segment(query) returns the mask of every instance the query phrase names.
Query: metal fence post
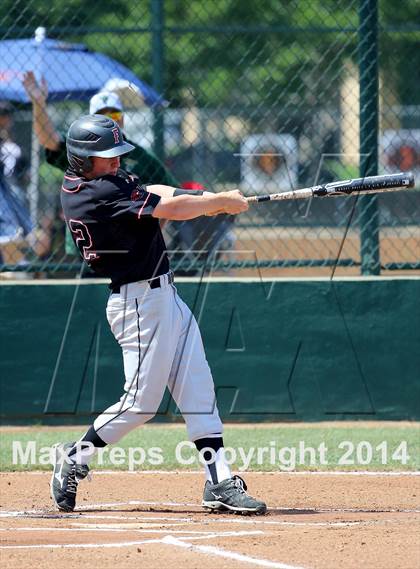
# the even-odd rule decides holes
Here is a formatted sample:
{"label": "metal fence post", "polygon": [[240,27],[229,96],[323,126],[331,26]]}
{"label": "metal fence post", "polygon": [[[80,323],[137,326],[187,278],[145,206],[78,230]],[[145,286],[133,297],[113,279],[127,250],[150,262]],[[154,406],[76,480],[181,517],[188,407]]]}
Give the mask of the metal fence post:
{"label": "metal fence post", "polygon": [[[359,64],[360,86],[360,176],[374,175],[378,173],[378,111],[379,103],[378,54],[378,11],[377,0],[360,0],[359,9]],[[366,196],[359,196],[360,226],[361,269],[362,275],[380,275],[379,222],[379,214],[377,196]]]}
{"label": "metal fence post", "polygon": [[[152,48],[152,69],[153,87],[159,94],[163,94],[164,82],[163,78],[164,70],[164,39],[163,35],[164,17],[164,0],[151,0]],[[164,131],[164,112],[162,108],[154,108],[154,120],[153,125],[154,141],[153,146],[155,154],[163,161],[165,156]]]}

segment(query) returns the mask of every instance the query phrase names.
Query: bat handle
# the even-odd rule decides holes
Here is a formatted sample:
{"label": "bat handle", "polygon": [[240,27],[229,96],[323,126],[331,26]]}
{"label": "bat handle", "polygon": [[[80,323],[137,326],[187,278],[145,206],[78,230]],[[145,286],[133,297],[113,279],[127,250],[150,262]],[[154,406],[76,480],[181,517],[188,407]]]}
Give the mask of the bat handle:
{"label": "bat handle", "polygon": [[265,195],[259,196],[255,195],[246,198],[249,203],[255,203],[260,202],[269,201],[271,200],[271,196],[269,195]]}

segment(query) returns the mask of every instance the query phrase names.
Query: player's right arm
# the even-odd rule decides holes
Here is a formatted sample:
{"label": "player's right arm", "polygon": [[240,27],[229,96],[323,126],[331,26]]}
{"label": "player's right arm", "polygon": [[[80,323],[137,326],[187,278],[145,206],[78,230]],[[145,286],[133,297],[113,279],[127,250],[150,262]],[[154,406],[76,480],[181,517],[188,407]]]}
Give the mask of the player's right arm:
{"label": "player's right arm", "polygon": [[230,214],[238,214],[247,210],[249,206],[246,199],[238,189],[232,191],[215,193],[205,192],[200,196],[195,196],[186,194],[173,197],[161,197],[152,214],[153,217],[179,221],[189,220],[204,215],[216,215],[221,213]]}
{"label": "player's right arm", "polygon": [[[101,178],[99,183],[92,180],[87,183],[95,184],[95,194],[98,201],[97,215],[104,218],[116,218],[136,216],[140,220],[148,216],[160,219],[167,219],[177,221],[184,221],[205,215],[230,214],[239,214],[249,209],[248,202],[239,190],[215,193],[205,191],[200,195],[192,195],[191,191],[186,191],[180,195],[169,195],[179,190],[175,188],[163,187],[161,192],[155,193],[157,186],[150,186],[154,191],[148,191],[149,186],[138,185],[136,181],[130,181],[126,178],[108,175]],[[64,184],[77,185],[81,183],[77,177],[75,182],[71,176],[65,180]],[[72,190],[73,188],[67,186],[64,190]]]}
{"label": "player's right arm", "polygon": [[48,93],[46,83],[44,78],[39,85],[32,71],[24,72],[24,77],[22,81],[26,91],[33,104],[34,128],[37,138],[42,146],[49,150],[56,151],[60,150],[61,138],[56,130],[48,114],[46,103]]}

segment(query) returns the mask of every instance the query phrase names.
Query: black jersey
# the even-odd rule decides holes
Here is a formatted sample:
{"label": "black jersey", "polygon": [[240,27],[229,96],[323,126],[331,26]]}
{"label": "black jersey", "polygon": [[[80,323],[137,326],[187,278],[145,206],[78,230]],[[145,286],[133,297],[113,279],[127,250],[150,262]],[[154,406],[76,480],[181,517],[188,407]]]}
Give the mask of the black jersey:
{"label": "black jersey", "polygon": [[169,264],[164,241],[157,218],[151,217],[154,209],[160,200],[160,196],[147,192],[146,186],[140,185],[139,180],[122,170],[118,171],[117,175],[108,175],[90,180],[79,176],[69,169],[65,173],[61,194],[61,200],[65,218],[73,239],[83,258],[99,277],[110,278],[112,287],[141,280],[146,280],[168,272]]}

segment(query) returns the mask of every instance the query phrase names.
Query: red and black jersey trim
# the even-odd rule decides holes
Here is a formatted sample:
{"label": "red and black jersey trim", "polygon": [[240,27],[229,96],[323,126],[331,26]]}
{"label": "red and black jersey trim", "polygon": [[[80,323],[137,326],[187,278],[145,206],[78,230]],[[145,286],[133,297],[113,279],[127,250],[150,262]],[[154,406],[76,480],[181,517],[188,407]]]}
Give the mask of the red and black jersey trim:
{"label": "red and black jersey trim", "polygon": [[85,179],[80,177],[75,174],[73,174],[66,172],[63,182],[62,187],[62,191],[69,193],[75,193],[81,190],[83,186],[86,181]]}

